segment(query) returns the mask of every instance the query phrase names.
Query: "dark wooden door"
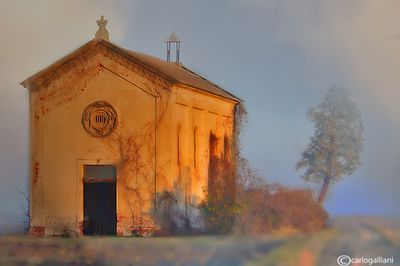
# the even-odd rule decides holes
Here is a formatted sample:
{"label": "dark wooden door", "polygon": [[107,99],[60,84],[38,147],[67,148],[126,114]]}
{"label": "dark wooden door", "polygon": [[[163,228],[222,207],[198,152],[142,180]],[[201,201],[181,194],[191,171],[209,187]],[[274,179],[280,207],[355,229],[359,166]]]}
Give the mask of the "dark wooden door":
{"label": "dark wooden door", "polygon": [[[115,170],[110,172],[110,173],[114,172],[114,176],[104,178],[104,171],[107,170],[104,166],[98,166],[101,168],[95,169],[85,169],[84,184],[84,218],[83,231],[84,235],[116,235],[116,193]],[[92,168],[95,166],[89,166]]]}

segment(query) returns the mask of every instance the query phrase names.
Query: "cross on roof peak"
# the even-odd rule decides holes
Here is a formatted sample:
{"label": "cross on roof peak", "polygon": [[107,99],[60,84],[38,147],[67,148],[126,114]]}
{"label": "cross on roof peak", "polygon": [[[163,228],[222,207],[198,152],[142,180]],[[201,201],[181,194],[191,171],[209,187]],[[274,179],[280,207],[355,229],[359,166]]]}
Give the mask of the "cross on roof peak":
{"label": "cross on roof peak", "polygon": [[107,40],[109,40],[109,34],[105,26],[107,25],[108,20],[104,20],[104,16],[102,15],[100,19],[96,21],[99,27],[99,28],[95,35],[95,38],[99,39],[100,38]]}

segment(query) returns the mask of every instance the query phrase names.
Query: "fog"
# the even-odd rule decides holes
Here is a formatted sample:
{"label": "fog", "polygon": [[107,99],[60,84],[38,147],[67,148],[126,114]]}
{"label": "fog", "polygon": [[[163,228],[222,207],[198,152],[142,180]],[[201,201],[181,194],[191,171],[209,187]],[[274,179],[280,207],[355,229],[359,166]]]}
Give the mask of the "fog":
{"label": "fog", "polygon": [[183,41],[181,62],[245,100],[249,114],[249,121],[243,138],[244,152],[253,165],[268,182],[279,182],[286,185],[318,188],[300,179],[301,172],[295,172],[294,166],[313,131],[313,126],[306,118],[306,109],[319,103],[330,86],[341,86],[351,91],[353,101],[358,104],[365,124],[365,143],[362,167],[353,175],[332,187],[325,205],[332,215],[363,214],[400,215],[399,199],[400,173],[400,103],[399,75],[400,63],[400,2],[394,1],[279,1],[244,0],[198,1],[14,1],[0,1],[0,120],[1,124],[0,159],[0,221],[19,215],[19,206],[23,200],[14,188],[27,189],[29,151],[28,92],[18,83],[91,39],[97,30],[96,19],[103,14],[109,21],[107,27],[110,33],[110,40],[126,48],[165,58],[165,38],[174,30]]}

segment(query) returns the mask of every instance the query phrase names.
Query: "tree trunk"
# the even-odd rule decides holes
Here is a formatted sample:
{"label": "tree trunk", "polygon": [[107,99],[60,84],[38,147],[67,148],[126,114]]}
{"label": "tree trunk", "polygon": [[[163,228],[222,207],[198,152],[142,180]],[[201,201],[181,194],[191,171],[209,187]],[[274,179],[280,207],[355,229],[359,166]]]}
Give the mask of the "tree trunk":
{"label": "tree trunk", "polygon": [[329,186],[330,180],[329,178],[325,178],[323,182],[323,184],[318,198],[318,202],[321,206],[322,205],[325,199]]}

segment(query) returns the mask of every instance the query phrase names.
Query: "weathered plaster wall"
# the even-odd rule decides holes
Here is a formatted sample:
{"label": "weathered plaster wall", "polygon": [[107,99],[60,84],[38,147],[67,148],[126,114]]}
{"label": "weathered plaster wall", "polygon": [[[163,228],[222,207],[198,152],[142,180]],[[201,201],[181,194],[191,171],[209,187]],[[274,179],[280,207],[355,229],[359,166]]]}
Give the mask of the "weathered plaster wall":
{"label": "weathered plaster wall", "polygon": [[[98,51],[66,69],[62,74],[54,77],[44,86],[30,91],[31,119],[31,230],[34,235],[57,235],[67,229],[81,234],[83,218],[83,164],[114,164],[117,168],[117,235],[130,235],[133,227],[147,228],[155,226],[149,215],[154,205],[155,193],[169,190],[178,193],[181,206],[199,203],[207,189],[209,160],[209,137],[211,132],[219,138],[218,153],[223,156],[224,137],[232,137],[234,103],[212,95],[196,91],[188,87],[179,85],[172,86],[155,75],[110,54]],[[105,100],[114,107],[118,115],[118,126],[109,136],[98,138],[89,135],[84,129],[81,122],[82,112],[91,102]]]}

